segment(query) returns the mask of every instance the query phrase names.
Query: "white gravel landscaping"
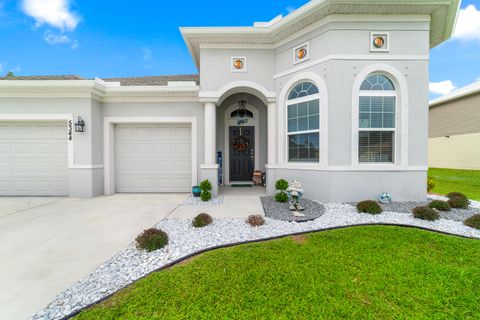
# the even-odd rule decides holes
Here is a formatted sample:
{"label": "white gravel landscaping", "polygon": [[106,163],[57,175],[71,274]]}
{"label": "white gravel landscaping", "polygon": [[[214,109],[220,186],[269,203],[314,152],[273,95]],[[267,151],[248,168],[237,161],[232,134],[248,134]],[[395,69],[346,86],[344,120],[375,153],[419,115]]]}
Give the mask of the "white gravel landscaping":
{"label": "white gravel landscaping", "polygon": [[[198,229],[191,227],[191,219],[169,219],[161,221],[156,227],[166,231],[169,236],[169,245],[163,249],[150,253],[137,250],[133,243],[127,248],[117,254],[90,275],[56,297],[54,301],[44,310],[35,315],[30,319],[61,319],[113,293],[161,267],[202,250],[218,246],[268,238],[321,229],[344,226],[363,224],[396,224],[416,226],[449,233],[480,239],[480,231],[464,226],[462,222],[443,219],[433,222],[414,219],[411,214],[405,213],[385,212],[379,215],[359,214],[353,206],[346,204],[325,204],[325,213],[319,218],[313,221],[301,223],[279,221],[266,218],[266,225],[255,228],[245,223],[245,219],[235,218],[214,219],[213,224],[204,228]],[[480,204],[474,202],[472,206],[480,208]]]}

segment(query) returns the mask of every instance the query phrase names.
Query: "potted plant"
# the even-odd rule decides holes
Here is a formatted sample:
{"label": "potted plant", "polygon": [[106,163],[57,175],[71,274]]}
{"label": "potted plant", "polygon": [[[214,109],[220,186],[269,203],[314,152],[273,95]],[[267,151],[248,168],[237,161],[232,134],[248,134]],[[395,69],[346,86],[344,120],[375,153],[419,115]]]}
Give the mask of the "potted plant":
{"label": "potted plant", "polygon": [[200,186],[193,186],[192,188],[192,192],[193,196],[198,198],[199,196],[200,198],[201,192],[202,191],[200,187]]}

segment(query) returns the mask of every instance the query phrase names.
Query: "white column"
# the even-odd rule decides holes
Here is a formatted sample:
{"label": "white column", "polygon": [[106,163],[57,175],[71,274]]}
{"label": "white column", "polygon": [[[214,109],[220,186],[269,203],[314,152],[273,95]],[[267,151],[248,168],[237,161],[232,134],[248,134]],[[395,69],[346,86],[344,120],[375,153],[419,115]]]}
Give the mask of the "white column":
{"label": "white column", "polygon": [[205,151],[205,165],[215,165],[216,161],[216,107],[215,103],[208,102],[204,104],[204,116],[205,120],[204,123],[205,127],[204,129]]}
{"label": "white column", "polygon": [[269,102],[268,105],[268,159],[268,164],[272,165],[276,164],[276,154],[277,140],[276,129],[277,117],[276,102]]}

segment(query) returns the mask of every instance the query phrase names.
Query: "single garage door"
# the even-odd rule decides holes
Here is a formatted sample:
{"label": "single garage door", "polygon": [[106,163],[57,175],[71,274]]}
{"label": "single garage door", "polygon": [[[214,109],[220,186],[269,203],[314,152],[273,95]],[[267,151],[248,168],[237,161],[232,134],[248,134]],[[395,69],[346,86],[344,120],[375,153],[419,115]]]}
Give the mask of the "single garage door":
{"label": "single garage door", "polygon": [[115,176],[116,192],[132,193],[181,192],[190,192],[192,177],[191,125],[137,124],[118,124],[115,129]]}
{"label": "single garage door", "polygon": [[0,195],[5,196],[68,196],[68,153],[66,124],[62,122],[0,122]]}

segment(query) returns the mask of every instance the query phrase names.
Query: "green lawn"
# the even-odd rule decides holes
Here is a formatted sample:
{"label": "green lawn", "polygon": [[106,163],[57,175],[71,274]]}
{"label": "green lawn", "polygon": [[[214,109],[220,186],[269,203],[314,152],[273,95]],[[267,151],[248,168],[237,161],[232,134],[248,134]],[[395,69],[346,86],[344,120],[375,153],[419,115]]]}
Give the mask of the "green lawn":
{"label": "green lawn", "polygon": [[345,319],[349,318],[378,319],[478,319],[480,308],[478,301],[480,293],[480,241],[451,237],[409,228],[372,226],[336,230],[261,243],[244,245],[210,252],[179,266],[153,274],[101,304],[78,315],[75,319],[296,319]]}
{"label": "green lawn", "polygon": [[431,168],[429,171],[429,176],[435,178],[436,185],[433,191],[434,193],[446,195],[450,192],[461,192],[467,195],[471,199],[476,200],[480,200],[480,170],[464,170]]}

